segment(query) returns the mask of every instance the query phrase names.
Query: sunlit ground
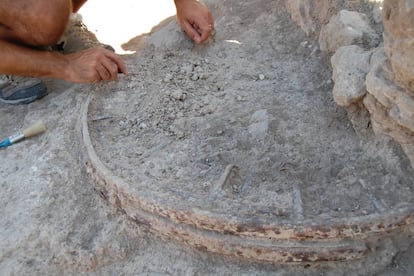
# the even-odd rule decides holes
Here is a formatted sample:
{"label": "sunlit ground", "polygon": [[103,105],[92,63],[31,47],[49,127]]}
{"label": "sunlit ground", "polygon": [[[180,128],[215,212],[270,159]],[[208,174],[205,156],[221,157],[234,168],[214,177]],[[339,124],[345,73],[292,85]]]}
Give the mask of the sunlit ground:
{"label": "sunlit ground", "polygon": [[83,17],[83,21],[87,25],[88,29],[95,33],[100,41],[110,45],[115,48],[116,52],[121,54],[126,52],[121,47],[122,44],[141,34],[150,32],[151,28],[166,18],[175,15],[175,8],[173,0],[152,0],[148,1],[140,0],[89,0],[81,9],[79,12]]}
{"label": "sunlit ground", "polygon": [[[175,8],[173,0],[119,0],[115,1],[111,0],[88,0],[79,13],[83,16],[83,20],[90,30],[94,32],[100,41],[104,43],[109,44],[114,47],[117,53],[126,53],[120,45],[139,35],[150,32],[151,28],[166,18],[175,15]],[[379,4],[381,9],[383,0],[363,0]]]}

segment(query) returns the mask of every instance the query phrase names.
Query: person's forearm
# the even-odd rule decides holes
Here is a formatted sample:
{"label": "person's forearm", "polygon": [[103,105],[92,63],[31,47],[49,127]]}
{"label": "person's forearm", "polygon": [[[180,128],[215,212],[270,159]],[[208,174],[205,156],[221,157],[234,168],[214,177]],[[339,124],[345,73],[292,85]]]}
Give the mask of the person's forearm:
{"label": "person's forearm", "polygon": [[72,12],[77,12],[87,1],[88,0],[72,0]]}
{"label": "person's forearm", "polygon": [[186,3],[184,2],[201,2],[198,0],[173,0],[176,7],[178,9],[181,7],[179,6]]}
{"label": "person's forearm", "polygon": [[28,48],[9,43],[4,41],[0,41],[0,74],[6,74],[35,77],[48,77],[64,79],[67,77],[65,71],[67,61],[64,55],[55,52],[43,51]]}
{"label": "person's forearm", "polygon": [[[181,2],[188,1],[188,0],[174,0],[175,5],[176,4]],[[197,0],[189,0],[191,1],[199,1]]]}

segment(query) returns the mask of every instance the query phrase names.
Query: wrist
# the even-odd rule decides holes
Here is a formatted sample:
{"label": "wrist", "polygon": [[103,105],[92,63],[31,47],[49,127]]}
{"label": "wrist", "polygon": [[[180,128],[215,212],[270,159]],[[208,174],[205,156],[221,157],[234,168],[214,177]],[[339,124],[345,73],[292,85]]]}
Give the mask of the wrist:
{"label": "wrist", "polygon": [[53,65],[49,68],[49,72],[48,75],[53,78],[66,80],[70,80],[69,65],[70,64],[69,60],[67,56],[63,54],[55,52],[48,52],[49,58],[47,59],[53,61],[49,64]]}

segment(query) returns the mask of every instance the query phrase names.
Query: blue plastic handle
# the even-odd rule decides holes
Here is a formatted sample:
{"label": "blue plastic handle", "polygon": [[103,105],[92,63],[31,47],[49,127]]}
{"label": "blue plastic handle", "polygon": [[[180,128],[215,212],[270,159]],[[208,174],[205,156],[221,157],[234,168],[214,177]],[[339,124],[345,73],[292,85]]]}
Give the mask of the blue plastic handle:
{"label": "blue plastic handle", "polygon": [[12,144],[9,138],[4,139],[1,143],[0,141],[0,148],[2,148],[10,146]]}

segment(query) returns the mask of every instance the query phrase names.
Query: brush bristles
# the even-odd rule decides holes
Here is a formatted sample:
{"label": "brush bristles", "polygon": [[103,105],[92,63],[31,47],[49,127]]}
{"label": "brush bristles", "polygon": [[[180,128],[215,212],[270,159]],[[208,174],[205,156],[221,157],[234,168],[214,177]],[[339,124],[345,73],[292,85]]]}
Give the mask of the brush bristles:
{"label": "brush bristles", "polygon": [[31,137],[37,135],[46,131],[46,127],[43,122],[39,122],[31,126],[23,131],[24,137]]}

